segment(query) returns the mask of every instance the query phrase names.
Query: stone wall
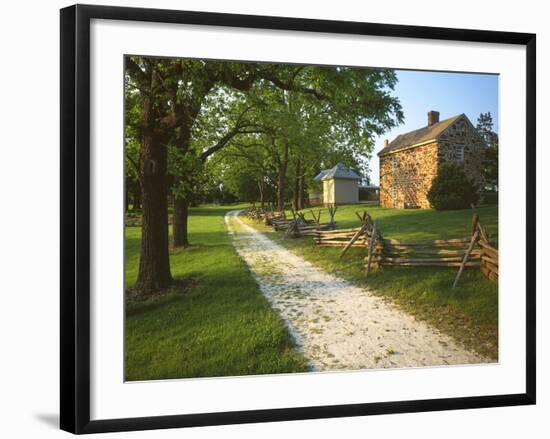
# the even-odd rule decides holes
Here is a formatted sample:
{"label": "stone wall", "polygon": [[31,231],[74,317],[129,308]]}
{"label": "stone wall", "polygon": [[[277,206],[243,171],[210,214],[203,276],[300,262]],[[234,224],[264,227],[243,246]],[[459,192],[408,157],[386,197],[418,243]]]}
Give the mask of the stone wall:
{"label": "stone wall", "polygon": [[431,143],[413,148],[400,151],[380,157],[380,206],[390,208],[403,208],[407,205],[414,207],[429,208],[430,206],[426,196],[433,179],[437,174],[438,153],[436,143]]}
{"label": "stone wall", "polygon": [[[485,158],[485,144],[473,127],[466,119],[462,118],[447,129],[438,139],[439,147],[438,159],[440,163],[451,161],[458,163],[462,166],[465,173],[480,189],[483,184],[483,162]],[[463,161],[457,160],[457,152],[460,148],[464,149],[464,157]]]}

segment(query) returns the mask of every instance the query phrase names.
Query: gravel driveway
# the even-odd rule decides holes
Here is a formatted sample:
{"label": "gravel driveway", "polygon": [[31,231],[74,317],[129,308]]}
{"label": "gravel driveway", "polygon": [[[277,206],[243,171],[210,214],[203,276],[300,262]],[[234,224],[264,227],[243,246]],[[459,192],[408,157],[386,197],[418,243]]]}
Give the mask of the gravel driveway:
{"label": "gravel driveway", "polygon": [[241,211],[230,211],[225,218],[228,232],[233,235],[234,246],[253,274],[261,290],[274,309],[278,311],[310,363],[313,370],[360,369],[402,367],[413,367],[490,362],[489,360],[465,349],[450,338],[424,322],[419,321],[376,296],[367,289],[354,286],[349,282],[339,278],[308,262],[279,245],[260,232],[242,222],[238,215]]}

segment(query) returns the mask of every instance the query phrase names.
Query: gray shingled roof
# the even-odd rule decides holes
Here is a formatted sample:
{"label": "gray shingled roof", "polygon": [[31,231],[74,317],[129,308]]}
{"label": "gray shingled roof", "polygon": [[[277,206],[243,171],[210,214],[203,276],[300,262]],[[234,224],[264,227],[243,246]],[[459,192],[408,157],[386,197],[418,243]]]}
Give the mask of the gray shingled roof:
{"label": "gray shingled roof", "polygon": [[353,170],[347,167],[341,163],[339,163],[331,169],[321,171],[318,175],[314,177],[314,181],[318,182],[319,181],[328,180],[333,178],[346,179],[357,180],[361,180],[362,177]]}
{"label": "gray shingled roof", "polygon": [[322,170],[320,173],[313,178],[313,181],[318,182],[322,181],[322,179],[326,174],[329,170]]}
{"label": "gray shingled roof", "polygon": [[402,134],[397,137],[378,153],[378,156],[382,156],[397,150],[425,142],[437,139],[438,136],[456,121],[461,118],[465,114],[460,114],[431,125],[406,133]]}

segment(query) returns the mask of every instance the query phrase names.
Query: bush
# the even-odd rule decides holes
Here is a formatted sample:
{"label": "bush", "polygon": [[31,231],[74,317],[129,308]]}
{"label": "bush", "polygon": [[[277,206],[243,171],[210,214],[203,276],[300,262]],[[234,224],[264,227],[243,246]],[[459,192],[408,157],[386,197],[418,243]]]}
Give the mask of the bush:
{"label": "bush", "polygon": [[476,187],[467,177],[459,166],[453,163],[446,163],[440,166],[437,177],[433,180],[430,190],[428,192],[427,197],[433,207],[437,210],[443,210],[469,208],[471,204],[476,204],[480,198]]}
{"label": "bush", "polygon": [[482,204],[493,205],[497,205],[498,203],[498,192],[486,192],[481,194],[481,200]]}

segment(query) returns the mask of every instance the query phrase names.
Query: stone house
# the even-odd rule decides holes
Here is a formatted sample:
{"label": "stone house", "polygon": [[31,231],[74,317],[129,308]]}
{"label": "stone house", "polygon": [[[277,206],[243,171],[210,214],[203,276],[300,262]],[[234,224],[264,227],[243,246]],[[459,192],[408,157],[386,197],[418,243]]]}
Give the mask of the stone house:
{"label": "stone house", "polygon": [[318,175],[314,177],[314,181],[323,183],[323,204],[326,206],[338,204],[344,204],[357,203],[359,200],[359,183],[361,180],[361,176],[351,169],[339,162],[337,165],[330,169],[321,171]]}
{"label": "stone house", "polygon": [[380,164],[380,206],[391,208],[429,208],[430,204],[426,196],[441,164],[450,161],[457,163],[462,167],[466,175],[481,189],[483,182],[483,162],[485,155],[486,144],[465,114],[461,114],[439,122],[439,112],[431,110],[428,114],[428,123],[425,127],[400,135],[391,142],[385,141],[385,147],[378,153]]}

